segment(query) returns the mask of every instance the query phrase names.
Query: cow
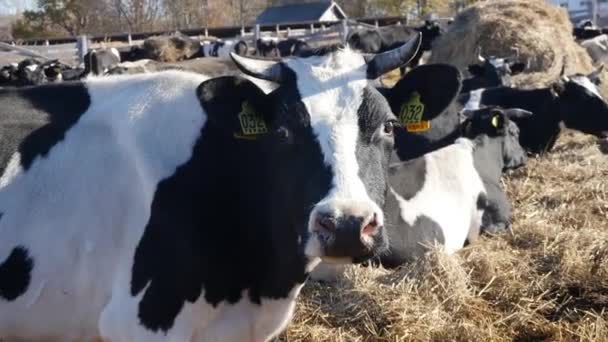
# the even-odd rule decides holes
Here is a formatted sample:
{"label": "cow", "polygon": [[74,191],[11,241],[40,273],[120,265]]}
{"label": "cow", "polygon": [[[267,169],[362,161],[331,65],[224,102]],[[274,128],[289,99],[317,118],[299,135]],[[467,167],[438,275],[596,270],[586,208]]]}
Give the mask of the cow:
{"label": "cow", "polygon": [[298,55],[305,50],[310,49],[309,45],[304,41],[299,39],[291,38],[290,39],[282,40],[278,42],[277,46],[280,56],[283,57]]}
{"label": "cow", "polygon": [[[380,256],[380,262],[384,267],[393,268],[414,260],[421,256],[429,245],[438,242],[443,245],[447,253],[453,253],[462,248],[466,243],[475,241],[484,227],[484,215],[486,226],[494,232],[506,228],[510,220],[509,202],[499,185],[504,166],[515,167],[522,165],[525,161],[525,152],[518,143],[517,126],[508,119],[512,117],[521,117],[533,115],[529,112],[515,109],[481,108],[482,113],[471,113],[472,120],[464,124],[466,138],[460,138],[453,144],[413,160],[392,165],[389,170],[389,179],[390,189],[384,208],[390,247],[387,253]],[[491,190],[500,192],[504,199],[498,203],[489,203],[486,186],[489,182],[496,186]],[[491,213],[486,215],[488,209]]]}
{"label": "cow", "polygon": [[[531,116],[530,112],[518,109],[503,109],[495,107],[489,107],[466,113],[467,119],[462,126],[464,137],[456,139],[452,144],[409,161],[392,164],[389,169],[389,191],[383,208],[390,248],[373,262],[387,268],[395,268],[414,261],[425,254],[429,247],[439,242],[448,254],[453,253],[476,240],[481,232],[496,233],[506,230],[511,223],[511,208],[509,200],[500,186],[500,180],[503,168],[517,168],[525,163],[526,155],[518,141],[518,127],[509,119]],[[311,275],[314,280],[333,281],[341,274],[343,267],[329,264],[320,264]]]}
{"label": "cow", "polygon": [[202,46],[202,57],[212,57],[229,58],[230,53],[234,52],[239,55],[244,56],[248,55],[249,48],[246,42],[242,40],[238,41],[230,40],[218,40],[214,42],[205,41]]}
{"label": "cow", "polygon": [[[102,78],[0,91],[0,127],[12,134],[3,134],[0,177],[0,336],[5,339],[70,341],[100,339],[114,341],[266,341],[277,335],[290,320],[296,299],[309,271],[320,261],[360,262],[375,256],[387,245],[382,211],[395,118],[385,97],[370,85],[371,80],[411,60],[420,44],[419,36],[400,48],[373,56],[365,56],[344,47],[325,54],[273,61],[230,55],[244,74],[280,84],[268,95],[247,79],[231,76],[209,79],[201,75],[176,71]],[[70,315],[57,315],[57,307]]]}
{"label": "cow", "polygon": [[585,48],[591,58],[595,64],[603,64],[608,62],[608,35],[603,34],[596,37],[582,41],[580,44],[583,48]]}
{"label": "cow", "polygon": [[267,37],[263,37],[256,40],[256,55],[262,57],[269,57],[267,58],[279,57],[281,56],[278,47],[278,39],[274,38]]}
{"label": "cow", "polygon": [[501,106],[507,108],[520,108],[535,113],[531,118],[514,119],[520,129],[520,144],[529,152],[533,154],[543,154],[551,151],[561,131],[562,124],[569,128],[593,135],[601,139],[608,137],[608,106],[593,81],[599,78],[595,72],[588,75],[563,76],[556,82],[549,87],[533,89],[518,89],[506,87],[499,87],[484,89],[479,89],[459,97],[458,103],[468,110],[472,110],[487,106]]}
{"label": "cow", "polygon": [[493,56],[485,58],[480,54],[478,58],[479,60],[479,64],[472,64],[468,66],[468,71],[472,77],[464,80],[462,86],[461,93],[467,93],[473,90],[500,86],[511,86],[511,76],[516,75],[524,71],[526,67],[526,63],[516,62],[512,62],[508,59],[504,58],[498,58]]}
{"label": "cow", "polygon": [[112,68],[121,62],[120,54],[118,50],[114,48],[108,49],[98,49],[89,51],[84,57],[85,75],[92,75],[101,76],[106,74],[108,70]]}
{"label": "cow", "polygon": [[[409,65],[414,66],[418,66],[424,52],[431,50],[433,41],[440,36],[442,32],[438,22],[427,20],[423,26],[413,28],[399,25],[387,26],[374,29],[362,29],[354,30],[348,35],[347,40],[349,46],[365,53],[377,53],[389,50],[402,44],[416,34],[422,33],[422,44],[421,48],[416,56]],[[402,67],[401,71],[402,75],[406,72]]]}

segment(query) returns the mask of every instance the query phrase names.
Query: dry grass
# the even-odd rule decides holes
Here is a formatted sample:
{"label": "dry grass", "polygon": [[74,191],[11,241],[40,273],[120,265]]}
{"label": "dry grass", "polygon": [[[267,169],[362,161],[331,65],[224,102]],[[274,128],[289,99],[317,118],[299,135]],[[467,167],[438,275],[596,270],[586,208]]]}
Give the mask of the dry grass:
{"label": "dry grass", "polygon": [[458,14],[448,32],[441,37],[434,43],[430,63],[449,63],[463,69],[468,65],[477,61],[478,48],[481,47],[483,54],[506,57],[515,55],[520,60],[529,63],[528,72],[513,78],[514,84],[521,87],[535,87],[546,86],[556,80],[565,64],[567,74],[586,73],[592,71],[592,62],[586,51],[575,42],[572,33],[572,25],[565,10],[549,4],[544,0],[503,0],[481,2]]}
{"label": "dry grass", "polygon": [[396,272],[379,269],[351,267],[340,284],[333,286],[310,283],[304,289],[297,307],[295,318],[281,338],[282,341],[552,341],[608,341],[608,183],[608,157],[600,154],[593,138],[567,132],[561,137],[554,152],[542,159],[530,160],[527,166],[506,176],[504,183],[514,205],[513,233],[486,238],[453,256],[445,256],[439,251],[431,252],[427,258]]}

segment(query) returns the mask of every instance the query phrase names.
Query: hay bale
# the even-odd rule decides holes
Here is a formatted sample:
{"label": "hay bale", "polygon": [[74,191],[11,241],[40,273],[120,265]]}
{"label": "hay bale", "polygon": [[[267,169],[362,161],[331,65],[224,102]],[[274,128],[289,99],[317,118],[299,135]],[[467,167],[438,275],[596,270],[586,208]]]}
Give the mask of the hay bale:
{"label": "hay bale", "polygon": [[506,0],[479,3],[468,8],[458,15],[448,31],[434,43],[430,63],[450,63],[462,69],[477,61],[479,47],[485,55],[505,57],[512,56],[530,65],[527,72],[512,78],[515,86],[526,88],[545,87],[557,79],[564,65],[566,74],[587,73],[593,70],[592,62],[587,52],[575,42],[572,32],[573,27],[565,10],[550,4],[543,0]]}
{"label": "hay bale", "polygon": [[160,62],[172,63],[192,58],[194,56],[200,51],[200,42],[178,32],[171,36],[159,36],[146,39],[143,44],[143,48],[147,58]]}

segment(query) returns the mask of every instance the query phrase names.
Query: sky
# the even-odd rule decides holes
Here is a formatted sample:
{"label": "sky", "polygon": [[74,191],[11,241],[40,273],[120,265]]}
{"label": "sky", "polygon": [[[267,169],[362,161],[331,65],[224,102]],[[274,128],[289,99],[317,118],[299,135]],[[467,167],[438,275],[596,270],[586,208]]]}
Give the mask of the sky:
{"label": "sky", "polygon": [[35,4],[36,0],[0,0],[0,14],[6,15],[7,14],[14,14],[19,11],[23,11],[24,10],[33,8]]}

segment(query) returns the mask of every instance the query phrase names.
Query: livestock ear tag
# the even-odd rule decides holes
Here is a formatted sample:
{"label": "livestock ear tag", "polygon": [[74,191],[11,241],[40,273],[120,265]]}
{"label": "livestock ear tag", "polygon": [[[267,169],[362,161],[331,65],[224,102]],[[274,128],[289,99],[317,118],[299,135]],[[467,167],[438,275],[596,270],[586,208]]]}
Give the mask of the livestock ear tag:
{"label": "livestock ear tag", "polygon": [[249,102],[245,101],[242,105],[242,109],[240,114],[238,115],[243,135],[246,136],[252,136],[262,134],[264,134],[268,132],[266,125],[262,118],[256,113]]}
{"label": "livestock ear tag", "polygon": [[406,103],[402,105],[399,117],[404,127],[410,132],[422,132],[426,131],[430,129],[430,121],[424,120],[423,122],[422,118],[424,111],[425,107],[420,99],[420,95],[418,92],[414,92],[410,98]]}
{"label": "livestock ear tag", "polygon": [[499,128],[500,121],[499,121],[500,119],[498,115],[497,115],[493,116],[493,117],[491,121],[492,126],[496,128]]}

